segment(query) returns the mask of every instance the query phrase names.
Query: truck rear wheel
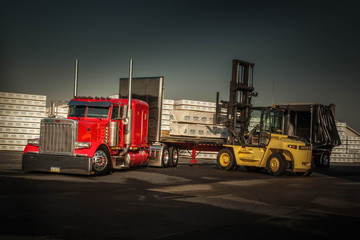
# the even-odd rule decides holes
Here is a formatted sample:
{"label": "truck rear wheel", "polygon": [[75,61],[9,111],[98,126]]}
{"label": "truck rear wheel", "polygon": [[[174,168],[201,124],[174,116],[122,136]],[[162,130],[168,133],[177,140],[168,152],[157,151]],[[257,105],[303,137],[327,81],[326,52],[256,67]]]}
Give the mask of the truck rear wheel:
{"label": "truck rear wheel", "polygon": [[165,146],[163,152],[162,157],[162,161],[161,163],[163,168],[167,168],[169,165],[169,160],[170,158],[169,149],[166,147]]}
{"label": "truck rear wheel", "polygon": [[110,165],[110,159],[109,154],[108,154],[106,149],[102,147],[95,152],[93,159],[93,169],[96,175],[103,176],[101,175],[106,175],[110,173],[111,166]]}
{"label": "truck rear wheel", "polygon": [[179,158],[179,151],[177,147],[175,146],[171,147],[169,149],[170,158],[169,159],[169,167],[177,167]]}
{"label": "truck rear wheel", "polygon": [[221,169],[228,171],[233,170],[236,165],[236,163],[234,155],[232,149],[228,148],[224,148],[220,150],[217,156],[217,166]]}
{"label": "truck rear wheel", "polygon": [[280,176],[285,173],[286,167],[286,160],[284,156],[282,154],[278,153],[274,153],[268,158],[267,165],[267,170],[269,174],[276,176]]}
{"label": "truck rear wheel", "polygon": [[325,152],[323,152],[320,158],[320,166],[325,168],[329,168],[330,166],[330,157],[329,153]]}

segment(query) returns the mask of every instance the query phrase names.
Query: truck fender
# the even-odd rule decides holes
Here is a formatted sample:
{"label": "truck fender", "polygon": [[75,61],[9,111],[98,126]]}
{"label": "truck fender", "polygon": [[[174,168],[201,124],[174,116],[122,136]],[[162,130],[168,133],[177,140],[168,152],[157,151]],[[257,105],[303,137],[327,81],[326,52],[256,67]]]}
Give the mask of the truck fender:
{"label": "truck fender", "polygon": [[79,149],[77,153],[79,154],[83,154],[83,153],[87,154],[88,157],[94,157],[94,155],[97,149],[101,146],[103,146],[107,148],[109,154],[110,152],[110,150],[107,145],[100,142],[92,142],[90,148],[83,149]]}

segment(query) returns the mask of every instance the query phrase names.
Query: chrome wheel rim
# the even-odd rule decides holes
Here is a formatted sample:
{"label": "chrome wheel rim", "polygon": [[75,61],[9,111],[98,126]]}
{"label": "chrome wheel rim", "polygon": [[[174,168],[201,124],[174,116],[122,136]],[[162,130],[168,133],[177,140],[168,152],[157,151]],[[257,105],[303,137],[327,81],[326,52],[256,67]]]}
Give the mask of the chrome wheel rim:
{"label": "chrome wheel rim", "polygon": [[329,161],[329,156],[328,155],[324,155],[322,160],[322,164],[324,165],[328,165]]}
{"label": "chrome wheel rim", "polygon": [[99,172],[104,170],[106,167],[108,163],[108,159],[107,156],[105,152],[101,150],[98,150],[95,154],[93,158],[93,162],[94,162],[93,166],[94,170]]}
{"label": "chrome wheel rim", "polygon": [[165,150],[163,154],[163,159],[164,165],[167,165],[169,161],[169,151],[167,150]]}
{"label": "chrome wheel rim", "polygon": [[173,151],[173,162],[176,164],[178,161],[178,151],[179,150],[175,149]]}

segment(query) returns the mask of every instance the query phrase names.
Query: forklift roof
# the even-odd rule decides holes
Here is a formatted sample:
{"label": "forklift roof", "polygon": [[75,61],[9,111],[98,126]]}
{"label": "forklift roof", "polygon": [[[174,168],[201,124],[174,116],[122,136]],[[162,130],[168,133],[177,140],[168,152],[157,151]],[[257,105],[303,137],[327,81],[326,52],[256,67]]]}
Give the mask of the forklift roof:
{"label": "forklift roof", "polygon": [[284,104],[276,105],[276,106],[281,108],[284,109],[284,108],[288,110],[297,111],[310,111],[312,106],[316,105],[320,105],[321,104],[311,103],[287,103],[289,104]]}

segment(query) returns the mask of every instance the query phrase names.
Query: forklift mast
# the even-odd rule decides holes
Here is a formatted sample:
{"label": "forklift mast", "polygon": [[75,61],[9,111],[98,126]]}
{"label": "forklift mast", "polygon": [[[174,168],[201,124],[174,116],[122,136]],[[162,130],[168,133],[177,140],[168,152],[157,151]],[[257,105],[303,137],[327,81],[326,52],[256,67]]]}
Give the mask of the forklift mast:
{"label": "forklift mast", "polygon": [[[253,74],[254,64],[240,60],[233,59],[232,68],[232,77],[230,85],[229,101],[222,101],[219,104],[219,92],[217,92],[216,101],[216,123],[218,124],[223,123],[228,128],[228,132],[227,145],[240,145],[245,146],[245,138],[244,138],[249,122],[249,117],[252,106],[251,102],[251,98],[257,95],[253,93],[254,89],[253,84]],[[221,117],[222,109],[226,109],[226,114],[225,118]]]}

